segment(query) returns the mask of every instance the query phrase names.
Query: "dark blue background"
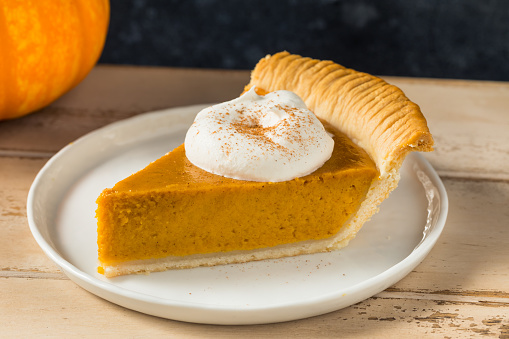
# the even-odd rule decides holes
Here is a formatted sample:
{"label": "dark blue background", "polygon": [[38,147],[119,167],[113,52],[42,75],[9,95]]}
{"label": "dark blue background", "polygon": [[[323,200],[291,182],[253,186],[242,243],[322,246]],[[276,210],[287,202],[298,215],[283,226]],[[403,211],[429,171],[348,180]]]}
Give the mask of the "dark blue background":
{"label": "dark blue background", "polygon": [[105,63],[208,68],[251,69],[260,58],[267,54],[283,50],[315,58],[330,59],[349,67],[379,75],[499,80],[509,80],[509,1],[503,0],[307,0],[235,0],[111,0],[111,21],[107,41],[100,62]]}

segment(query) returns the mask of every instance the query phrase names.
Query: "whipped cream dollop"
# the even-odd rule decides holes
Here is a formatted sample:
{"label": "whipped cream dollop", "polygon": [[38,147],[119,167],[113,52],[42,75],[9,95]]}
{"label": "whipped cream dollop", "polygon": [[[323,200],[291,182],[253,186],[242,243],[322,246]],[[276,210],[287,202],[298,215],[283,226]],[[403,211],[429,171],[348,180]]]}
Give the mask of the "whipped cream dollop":
{"label": "whipped cream dollop", "polygon": [[186,156],[192,164],[208,172],[226,177],[242,180],[270,182],[286,181],[312,173],[323,165],[331,156],[334,144],[332,137],[326,132],[322,124],[295,93],[288,91],[275,91],[262,96],[258,95],[254,87],[236,99],[209,107],[199,112],[186,135],[185,142]]}

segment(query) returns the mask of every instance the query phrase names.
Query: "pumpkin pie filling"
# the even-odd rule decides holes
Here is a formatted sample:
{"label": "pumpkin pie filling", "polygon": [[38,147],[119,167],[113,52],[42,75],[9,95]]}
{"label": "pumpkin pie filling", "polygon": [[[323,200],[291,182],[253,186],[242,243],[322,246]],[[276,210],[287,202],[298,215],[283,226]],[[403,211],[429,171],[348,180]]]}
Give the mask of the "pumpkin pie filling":
{"label": "pumpkin pie filling", "polygon": [[99,260],[104,264],[109,265],[127,261],[241,250],[251,250],[310,240],[324,239],[333,236],[356,210],[371,184],[378,174],[376,167],[365,151],[356,145],[342,133],[327,124],[326,129],[334,135],[335,146],[331,158],[319,169],[310,175],[283,182],[258,182],[230,179],[207,172],[191,164],[185,155],[184,144],[177,148],[140,171],[116,184],[112,189],[105,190],[98,200],[98,230]]}

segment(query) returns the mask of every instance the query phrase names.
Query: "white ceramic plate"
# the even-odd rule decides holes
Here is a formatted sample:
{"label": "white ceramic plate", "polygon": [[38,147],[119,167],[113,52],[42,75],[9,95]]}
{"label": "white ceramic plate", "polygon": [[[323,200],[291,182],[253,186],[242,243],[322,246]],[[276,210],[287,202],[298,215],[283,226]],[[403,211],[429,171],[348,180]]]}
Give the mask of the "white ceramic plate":
{"label": "white ceramic plate", "polygon": [[64,272],[73,281],[90,292],[119,305],[148,314],[183,321],[216,324],[252,324],[288,321],[322,314],[346,307],[376,294],[400,280],[421,262],[435,244],[445,224],[448,206],[446,192],[437,174],[422,156],[414,154],[407,158],[403,167],[400,185],[383,204],[380,211],[361,231],[348,247],[340,251],[242,264],[180,270],[107,279],[96,272],[97,260],[95,201],[103,188],[109,187],[182,143],[187,129],[202,106],[190,106],[145,114],[109,125],[85,136],[61,150],[45,165],[37,176],[29,192],[27,207],[29,225],[36,240],[43,250]]}

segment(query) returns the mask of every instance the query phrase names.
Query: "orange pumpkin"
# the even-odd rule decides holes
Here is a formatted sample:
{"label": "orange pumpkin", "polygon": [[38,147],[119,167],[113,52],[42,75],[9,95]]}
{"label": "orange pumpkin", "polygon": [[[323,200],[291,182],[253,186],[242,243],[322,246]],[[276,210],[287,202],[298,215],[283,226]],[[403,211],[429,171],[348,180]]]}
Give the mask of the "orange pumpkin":
{"label": "orange pumpkin", "polygon": [[0,120],[19,117],[37,110],[48,105],[82,81],[96,63],[103,49],[109,21],[110,6],[108,0],[9,0],[0,2]]}

